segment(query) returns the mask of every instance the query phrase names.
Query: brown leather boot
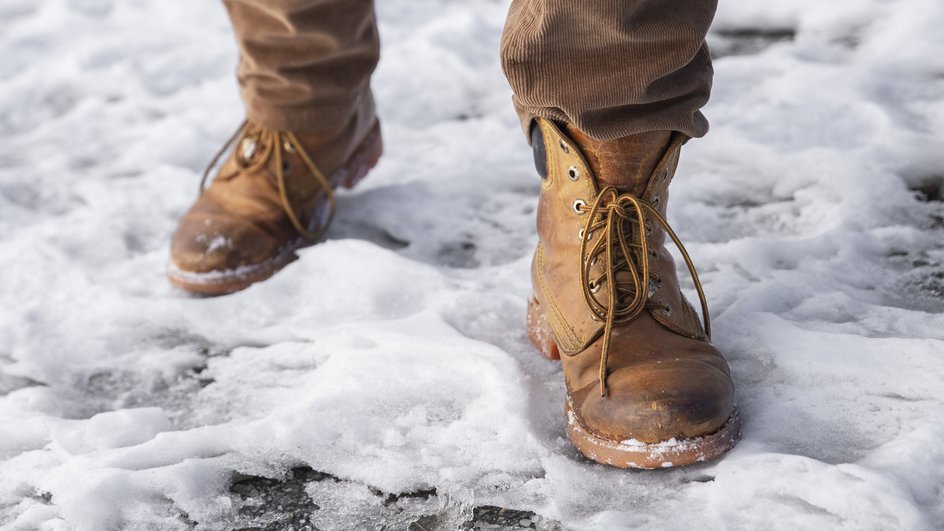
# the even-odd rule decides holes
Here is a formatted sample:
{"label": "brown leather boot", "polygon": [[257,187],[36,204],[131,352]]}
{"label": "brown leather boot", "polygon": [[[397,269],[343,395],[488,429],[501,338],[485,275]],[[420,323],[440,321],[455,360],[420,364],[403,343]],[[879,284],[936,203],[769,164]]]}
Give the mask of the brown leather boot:
{"label": "brown leather boot", "polygon": [[379,123],[372,115],[368,120],[355,118],[345,130],[333,135],[317,135],[276,131],[246,122],[222,149],[204,176],[204,182],[219,157],[235,142],[235,148],[218,172],[211,186],[206,189],[201,183],[201,195],[181,220],[173,240],[168,276],[172,284],[189,291],[209,295],[220,295],[240,290],[269,277],[296,258],[296,249],[315,243],[327,228],[333,215],[333,189],[339,186],[352,187],[377,163],[382,151]]}
{"label": "brown leather boot", "polygon": [[[681,145],[688,139],[680,133],[656,132],[599,142],[568,125],[565,133],[550,121],[538,119],[532,131],[532,142],[542,186],[538,212],[539,241],[532,267],[534,295],[528,310],[528,329],[531,340],[547,357],[562,360],[567,393],[568,435],[581,453],[598,462],[624,468],[655,468],[685,465],[713,458],[734,447],[741,426],[733,402],[733,385],[725,359],[709,342],[710,327],[703,293],[689,256],[665,220],[668,187],[677,166]],[[705,326],[680,291],[674,261],[664,243],[668,234],[686,260],[702,303]]]}

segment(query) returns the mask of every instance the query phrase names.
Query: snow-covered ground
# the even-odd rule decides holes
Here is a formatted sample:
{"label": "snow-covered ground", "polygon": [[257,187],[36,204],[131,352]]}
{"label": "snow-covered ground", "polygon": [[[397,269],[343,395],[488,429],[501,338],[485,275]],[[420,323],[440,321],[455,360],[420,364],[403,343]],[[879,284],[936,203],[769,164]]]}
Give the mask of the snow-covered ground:
{"label": "snow-covered ground", "polygon": [[716,343],[731,363],[745,426],[742,443],[721,461],[686,468],[644,473],[611,469],[582,459],[566,440],[560,368],[536,355],[523,330],[538,181],[498,64],[497,49],[506,0],[379,0],[384,56],[374,82],[385,129],[387,156],[360,188],[342,194],[330,237],[270,281],[233,296],[204,300],[173,290],[164,280],[169,234],[195,194],[198,170],[243,117],[233,74],[237,52],[219,2],[176,0],[4,0],[0,6],[0,529],[13,530],[335,529],[448,529],[508,507],[506,526],[575,529],[941,529],[944,523],[944,12],[941,0],[727,0],[721,6],[710,41],[718,57],[709,137],[688,144],[674,189],[670,219],[695,257],[712,306]]}

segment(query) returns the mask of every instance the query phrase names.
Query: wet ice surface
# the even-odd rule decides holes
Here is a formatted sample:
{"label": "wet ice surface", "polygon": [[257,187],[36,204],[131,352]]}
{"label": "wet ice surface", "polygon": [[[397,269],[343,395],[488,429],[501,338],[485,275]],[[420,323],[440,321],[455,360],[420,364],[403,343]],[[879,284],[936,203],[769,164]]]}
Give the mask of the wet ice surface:
{"label": "wet ice surface", "polygon": [[339,197],[339,216],[328,238],[267,283],[219,299],[192,298],[170,288],[163,279],[169,233],[192,200],[201,166],[242,118],[232,74],[236,54],[222,8],[214,2],[115,2],[107,0],[9,0],[0,7],[0,372],[0,529],[449,529],[785,528],[930,529],[944,527],[944,380],[944,33],[944,6],[938,0],[723,2],[711,40],[718,57],[709,137],[689,144],[674,188],[670,219],[694,256],[712,304],[716,343],[731,362],[745,427],[742,443],[723,460],[682,469],[627,473],[581,459],[566,440],[561,371],[534,352],[522,330],[538,183],[495,56],[506,2],[388,0],[379,5],[385,53],[374,82],[384,122],[387,156],[362,186]]}

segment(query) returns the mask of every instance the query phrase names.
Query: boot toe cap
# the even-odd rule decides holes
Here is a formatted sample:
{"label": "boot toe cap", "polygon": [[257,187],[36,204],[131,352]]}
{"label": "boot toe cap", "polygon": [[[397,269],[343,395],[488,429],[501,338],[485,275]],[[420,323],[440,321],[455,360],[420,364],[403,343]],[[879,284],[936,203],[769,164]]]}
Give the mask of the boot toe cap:
{"label": "boot toe cap", "polygon": [[171,260],[175,268],[192,273],[205,273],[229,271],[258,264],[278,254],[278,244],[270,237],[249,224],[217,223],[210,220],[206,220],[201,223],[183,223],[172,240]]}
{"label": "boot toe cap", "polygon": [[608,376],[607,383],[607,396],[601,396],[599,385],[591,385],[573,395],[573,406],[582,424],[597,435],[612,441],[634,440],[647,443],[655,443],[672,439],[684,439],[708,435],[720,429],[728,419],[733,409],[733,385],[727,373],[712,365],[698,362],[663,363],[653,367],[617,370]]}

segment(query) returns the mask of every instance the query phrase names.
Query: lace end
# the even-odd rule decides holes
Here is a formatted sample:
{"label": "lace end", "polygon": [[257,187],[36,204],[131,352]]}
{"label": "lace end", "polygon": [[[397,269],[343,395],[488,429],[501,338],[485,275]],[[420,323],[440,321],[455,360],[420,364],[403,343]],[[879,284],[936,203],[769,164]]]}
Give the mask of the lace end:
{"label": "lace end", "polygon": [[608,395],[608,389],[606,381],[606,373],[605,369],[602,369],[600,377],[600,387],[601,397],[606,398]]}

